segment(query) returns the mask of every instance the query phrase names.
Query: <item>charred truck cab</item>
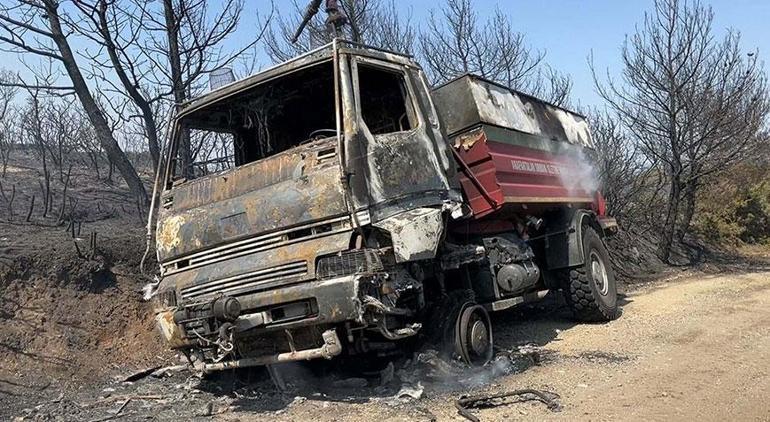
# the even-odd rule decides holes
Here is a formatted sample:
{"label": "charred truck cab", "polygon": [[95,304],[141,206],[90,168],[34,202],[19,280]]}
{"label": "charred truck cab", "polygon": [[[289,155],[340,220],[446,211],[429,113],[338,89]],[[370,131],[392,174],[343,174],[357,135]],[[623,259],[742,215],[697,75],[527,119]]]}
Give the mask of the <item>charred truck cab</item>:
{"label": "charred truck cab", "polygon": [[[158,329],[171,347],[183,351],[195,365],[206,371],[346,355],[394,353],[408,337],[440,342],[468,363],[485,363],[492,355],[492,330],[487,311],[504,309],[543,295],[549,289],[563,288],[577,317],[590,320],[613,319],[617,314],[614,280],[602,238],[613,226],[613,220],[605,216],[600,193],[577,180],[587,166],[576,159],[591,147],[590,135],[582,117],[475,77],[465,76],[432,92],[419,65],[408,56],[342,41],[336,42],[186,103],[177,114],[167,161],[156,233],[161,280],[154,298]],[[198,149],[189,153],[179,147],[188,141]]]}

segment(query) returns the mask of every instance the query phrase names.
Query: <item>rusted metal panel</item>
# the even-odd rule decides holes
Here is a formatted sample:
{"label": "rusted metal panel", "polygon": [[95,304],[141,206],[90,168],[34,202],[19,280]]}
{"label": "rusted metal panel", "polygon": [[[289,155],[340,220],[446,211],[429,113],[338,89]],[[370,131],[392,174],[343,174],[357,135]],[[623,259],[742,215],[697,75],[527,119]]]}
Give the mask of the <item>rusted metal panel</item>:
{"label": "rusted metal panel", "polygon": [[183,337],[181,329],[174,321],[173,316],[173,310],[168,310],[157,313],[155,318],[156,328],[161,336],[168,344],[172,348],[177,348],[189,346],[190,342],[186,341]]}
{"label": "rusted metal panel", "polygon": [[474,218],[480,218],[504,207],[508,204],[591,203],[596,189],[595,182],[586,162],[575,159],[575,154],[544,151],[527,146],[512,144],[509,138],[501,137],[489,138],[487,129],[483,127],[456,137],[455,144],[459,159],[463,161],[481,185],[485,192],[467,175],[461,173],[460,182],[469,204],[474,212]]}
{"label": "rusted metal panel", "polygon": [[167,209],[162,209],[159,220],[157,242],[160,261],[165,261],[243,238],[347,214],[347,210],[339,177],[339,171],[333,160],[320,162],[318,152],[333,147],[333,142],[312,147],[295,149],[270,158],[238,167],[232,170],[192,180],[176,187],[163,197],[172,205]]}
{"label": "rusted metal panel", "polygon": [[241,301],[244,308],[259,309],[277,305],[305,300],[315,300],[318,308],[317,315],[310,317],[274,325],[267,328],[271,330],[301,327],[305,326],[350,321],[362,322],[363,310],[360,297],[360,285],[363,281],[361,276],[346,276],[333,279],[312,281],[289,286],[279,289],[257,293],[243,298]]}
{"label": "rusted metal panel", "polygon": [[444,122],[448,134],[452,136],[480,124],[485,124],[507,128],[549,140],[564,142],[585,147],[593,147],[593,143],[587,122],[584,117],[573,112],[550,104],[538,99],[474,75],[465,75],[436,88],[433,92],[439,114]]}
{"label": "rusted metal panel", "polygon": [[[235,257],[211,264],[189,269],[184,269],[166,276],[163,282],[177,287],[181,299],[199,299],[213,296],[226,290],[227,294],[235,297],[276,288],[300,281],[315,279],[315,257],[346,249],[349,245],[352,233],[352,228],[339,233],[308,239],[298,239],[298,242],[275,248]],[[216,289],[199,288],[195,290],[189,290],[205,283],[215,283],[219,282]]]}
{"label": "rusted metal panel", "polygon": [[416,208],[384,219],[374,225],[386,230],[391,234],[396,262],[406,262],[434,258],[443,232],[442,210],[438,208]]}
{"label": "rusted metal panel", "polygon": [[[432,103],[419,93],[427,92],[425,81],[417,70],[404,71],[407,96],[415,105],[418,122],[415,128],[405,131],[375,135],[371,133],[357,111],[359,107],[356,97],[361,88],[356,81],[344,81],[350,71],[344,61],[341,73],[343,80],[343,104],[345,108],[346,168],[350,176],[350,185],[355,207],[368,207],[374,222],[404,211],[421,207],[440,205],[447,202],[457,203],[462,200],[455,181],[455,166],[451,159],[451,153],[439,126],[439,121]],[[369,59],[367,63],[385,65]]]}

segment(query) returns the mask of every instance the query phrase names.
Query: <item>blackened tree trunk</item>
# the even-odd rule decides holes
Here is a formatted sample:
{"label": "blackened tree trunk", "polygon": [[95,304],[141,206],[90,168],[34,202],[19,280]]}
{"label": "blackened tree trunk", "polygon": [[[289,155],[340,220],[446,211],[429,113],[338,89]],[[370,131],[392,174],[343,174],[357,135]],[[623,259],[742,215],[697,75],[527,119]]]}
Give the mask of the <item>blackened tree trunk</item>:
{"label": "blackened tree trunk", "polygon": [[[186,94],[183,80],[181,59],[179,45],[179,33],[180,23],[177,18],[174,9],[173,0],[163,0],[164,12],[168,42],[168,55],[172,79],[172,89],[175,103],[178,105],[182,103],[186,100]],[[191,169],[192,155],[189,132],[185,130],[180,137],[177,149],[177,168],[183,177],[191,177],[192,167]]]}
{"label": "blackened tree trunk", "polygon": [[663,223],[660,237],[661,241],[661,254],[660,258],[665,262],[669,262],[677,228],[677,222],[680,208],[681,186],[678,175],[674,174],[670,183],[669,196],[666,208],[666,217]]}
{"label": "blackened tree trunk", "polygon": [[683,204],[684,208],[682,212],[682,217],[678,234],[678,241],[683,242],[686,234],[689,233],[693,218],[695,214],[698,186],[693,182],[687,184],[684,188],[682,193],[683,197]]}
{"label": "blackened tree trunk", "polygon": [[119,57],[118,48],[113,39],[113,35],[110,31],[107,14],[107,0],[102,0],[95,9],[98,17],[96,20],[97,26],[104,41],[104,45],[114,69],[118,77],[129,96],[140,110],[144,128],[148,141],[148,147],[153,164],[153,170],[157,169],[160,161],[160,149],[158,139],[157,124],[155,120],[155,115],[149,100],[143,95],[138,86],[129,76]]}
{"label": "blackened tree trunk", "polygon": [[58,3],[46,0],[44,4],[51,33],[51,38],[54,42],[60,54],[62,63],[71,81],[76,94],[82,105],[100,141],[110,160],[116,167],[126,182],[133,195],[137,197],[143,204],[147,202],[147,194],[143,184],[131,162],[130,162],[114,137],[107,120],[92,94],[80,70],[66,35],[64,34],[59,16]]}

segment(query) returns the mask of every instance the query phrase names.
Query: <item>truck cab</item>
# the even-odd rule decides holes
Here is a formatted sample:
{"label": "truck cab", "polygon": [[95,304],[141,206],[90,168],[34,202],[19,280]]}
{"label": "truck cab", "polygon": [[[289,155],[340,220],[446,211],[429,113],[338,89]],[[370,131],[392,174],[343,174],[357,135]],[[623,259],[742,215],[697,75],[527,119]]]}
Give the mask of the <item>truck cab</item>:
{"label": "truck cab", "polygon": [[[432,93],[423,71],[411,57],[336,39],[335,42],[185,103],[175,116],[172,139],[165,165],[156,234],[156,248],[161,280],[154,298],[157,326],[170,347],[183,351],[195,365],[207,371],[344,355],[387,353],[398,349],[403,340],[417,336],[442,341],[468,363],[483,363],[491,357],[492,341],[488,311],[509,307],[569,281],[569,269],[589,264],[581,232],[588,230],[605,233],[591,193],[584,189],[571,198],[553,196],[545,201],[510,199],[491,191],[499,175],[469,154],[468,133],[490,134],[490,124],[466,125],[452,113],[471,104],[452,105],[452,93]],[[605,250],[595,271],[605,278],[598,291],[613,282]],[[180,144],[189,140],[196,148],[193,160],[179,159]],[[554,281],[541,272],[541,268],[552,270]],[[560,168],[573,168],[575,163],[563,162]],[[524,158],[518,169],[530,170]],[[440,97],[443,113],[433,102]],[[551,224],[536,223],[546,217]]]}

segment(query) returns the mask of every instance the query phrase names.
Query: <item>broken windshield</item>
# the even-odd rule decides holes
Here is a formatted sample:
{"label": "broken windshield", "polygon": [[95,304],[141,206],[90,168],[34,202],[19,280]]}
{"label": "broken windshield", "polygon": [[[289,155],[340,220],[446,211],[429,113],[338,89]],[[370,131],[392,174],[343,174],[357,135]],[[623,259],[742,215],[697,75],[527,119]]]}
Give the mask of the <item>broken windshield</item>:
{"label": "broken windshield", "polygon": [[175,178],[190,179],[240,166],[282,152],[307,141],[334,136],[336,132],[333,65],[330,60],[279,77],[263,83],[237,95],[200,109],[182,119],[179,139],[189,135],[192,159],[187,168],[182,168],[180,158],[175,158]]}

